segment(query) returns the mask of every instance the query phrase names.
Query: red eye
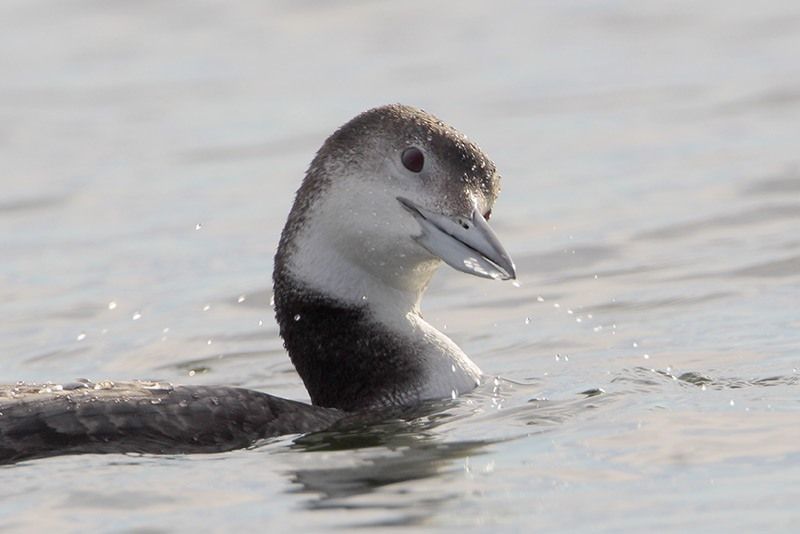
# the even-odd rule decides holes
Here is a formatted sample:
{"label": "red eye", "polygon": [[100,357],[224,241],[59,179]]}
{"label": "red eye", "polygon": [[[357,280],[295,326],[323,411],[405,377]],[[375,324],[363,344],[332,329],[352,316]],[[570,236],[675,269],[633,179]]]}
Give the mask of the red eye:
{"label": "red eye", "polygon": [[490,218],[492,214],[492,210],[490,209],[483,215],[484,219],[488,221]]}
{"label": "red eye", "polygon": [[409,147],[402,152],[401,156],[401,160],[406,169],[412,172],[417,173],[421,172],[424,164],[424,155],[417,147]]}

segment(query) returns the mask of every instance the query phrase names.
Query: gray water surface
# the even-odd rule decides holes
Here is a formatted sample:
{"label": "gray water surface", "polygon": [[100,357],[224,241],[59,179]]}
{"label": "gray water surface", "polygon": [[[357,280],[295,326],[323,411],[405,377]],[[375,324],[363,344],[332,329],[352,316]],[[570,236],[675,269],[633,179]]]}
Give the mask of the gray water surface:
{"label": "gray water surface", "polygon": [[458,531],[665,531],[794,530],[800,518],[800,43],[800,6],[795,2],[391,2],[76,2],[8,0],[0,10],[0,382],[154,378],[180,383],[240,385],[303,401],[308,398],[282,347],[270,306],[272,256],[294,193],[314,152],[329,133],[356,113],[376,105],[399,101],[429,109],[476,140],[493,157],[505,180],[491,223],[518,264],[521,286],[485,281],[442,267],[424,302],[425,317],[453,338],[491,376],[479,390],[415,421],[391,421],[363,431],[282,437],[254,448],[225,454],[169,457],[123,455],[60,457],[0,468],[0,530],[17,531],[327,530],[405,526]]}

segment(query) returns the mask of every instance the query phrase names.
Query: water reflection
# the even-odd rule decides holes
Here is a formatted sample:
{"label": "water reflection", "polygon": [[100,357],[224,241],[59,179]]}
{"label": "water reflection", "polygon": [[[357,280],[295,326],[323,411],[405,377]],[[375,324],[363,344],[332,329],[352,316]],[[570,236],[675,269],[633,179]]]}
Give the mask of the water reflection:
{"label": "water reflection", "polygon": [[[316,493],[317,497],[308,504],[309,509],[326,509],[337,508],[350,509],[378,507],[393,510],[405,510],[414,522],[419,522],[423,516],[432,515],[437,506],[458,496],[457,491],[432,498],[425,491],[420,495],[405,492],[401,483],[441,476],[445,472],[457,469],[456,461],[484,453],[489,442],[438,443],[434,440],[401,440],[389,445],[396,455],[382,453],[363,459],[359,465],[335,468],[299,470],[293,474],[292,481],[301,485],[301,491]],[[395,484],[399,486],[390,491],[391,498],[359,499],[355,497],[378,493],[382,489]]]}
{"label": "water reflection", "polygon": [[485,453],[487,447],[496,441],[491,439],[450,442],[443,441],[442,436],[436,429],[453,416],[442,410],[448,405],[441,403],[435,403],[423,408],[428,413],[421,415],[418,409],[395,414],[401,418],[370,424],[370,420],[381,416],[356,416],[337,425],[337,429],[303,436],[294,441],[291,449],[295,451],[325,453],[323,464],[340,459],[343,466],[303,468],[290,473],[290,480],[301,487],[295,491],[316,495],[305,505],[312,510],[344,509],[349,510],[374,510],[383,512],[373,521],[356,520],[350,526],[368,527],[410,525],[423,523],[443,505],[459,496],[459,491],[443,492],[411,491],[402,483],[440,477],[443,473],[460,469],[459,465],[464,459]]}
{"label": "water reflection", "polygon": [[[315,454],[309,460],[315,467],[295,469],[288,474],[292,483],[300,485],[293,492],[314,494],[313,498],[305,503],[306,508],[317,511],[344,510],[378,513],[374,520],[364,520],[370,515],[358,514],[349,527],[370,527],[424,524],[444,507],[465,497],[459,485],[443,487],[441,482],[461,472],[469,473],[474,457],[489,454],[495,445],[543,434],[554,430],[570,419],[610,404],[613,399],[598,388],[592,388],[572,398],[557,401],[525,396],[527,384],[515,384],[499,379],[494,386],[485,387],[457,402],[431,403],[425,407],[396,411],[395,418],[377,422],[383,415],[356,416],[340,423],[334,429],[297,438],[290,447],[290,451]],[[513,395],[508,389],[511,384],[518,389]],[[503,408],[504,401],[512,404]],[[413,487],[404,483],[413,481]]]}

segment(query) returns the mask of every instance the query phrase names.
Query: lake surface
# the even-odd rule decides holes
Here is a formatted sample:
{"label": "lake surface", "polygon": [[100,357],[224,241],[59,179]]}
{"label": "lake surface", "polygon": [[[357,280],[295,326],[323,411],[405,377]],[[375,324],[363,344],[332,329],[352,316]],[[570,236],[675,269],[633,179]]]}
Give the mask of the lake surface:
{"label": "lake surface", "polygon": [[521,286],[481,280],[442,267],[424,302],[425,317],[453,338],[491,377],[481,389],[415,421],[387,423],[360,433],[287,436],[251,449],[216,455],[167,457],[126,455],[59,457],[0,468],[0,530],[132,531],[300,529],[317,531],[356,527],[463,531],[794,531],[800,519],[800,6],[795,2],[534,2],[430,4],[426,2],[80,2],[6,0],[0,11],[0,382],[154,378],[189,384],[236,384],[300,400],[308,398],[283,349],[270,308],[272,256],[295,190],[315,151],[328,134],[362,109],[398,101],[424,107],[472,137],[493,157],[505,180],[491,223],[518,265]]}

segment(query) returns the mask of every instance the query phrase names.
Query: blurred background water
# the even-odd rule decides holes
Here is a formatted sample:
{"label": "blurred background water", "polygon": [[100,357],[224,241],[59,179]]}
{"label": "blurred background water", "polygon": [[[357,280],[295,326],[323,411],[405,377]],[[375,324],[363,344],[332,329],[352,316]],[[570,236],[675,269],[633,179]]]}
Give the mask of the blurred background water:
{"label": "blurred background water", "polygon": [[800,125],[800,5],[790,1],[409,2],[215,1],[170,2],[5,0],[0,12],[0,381],[157,378],[175,382],[237,384],[300,400],[308,397],[284,353],[270,307],[272,255],[293,195],[314,152],[333,129],[364,109],[393,101],[416,105],[433,112],[482,144],[505,177],[492,222],[520,270],[521,287],[484,281],[442,268],[425,301],[426,317],[446,332],[495,380],[436,414],[348,435],[287,436],[248,451],[185,457],[89,456],[55,458],[0,468],[0,528],[6,530],[159,531],[417,526],[424,529],[577,531],[794,529],[800,519]]}

